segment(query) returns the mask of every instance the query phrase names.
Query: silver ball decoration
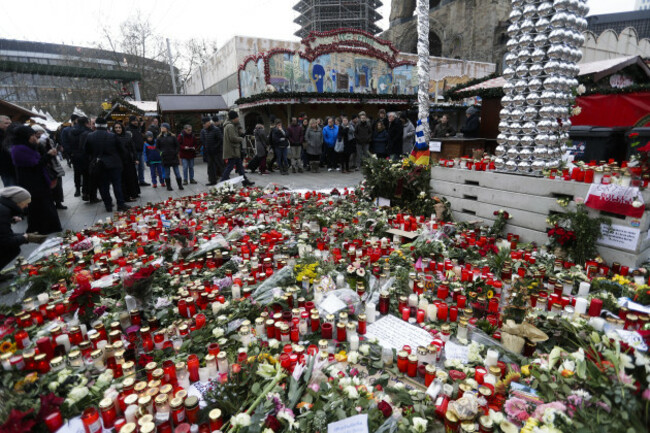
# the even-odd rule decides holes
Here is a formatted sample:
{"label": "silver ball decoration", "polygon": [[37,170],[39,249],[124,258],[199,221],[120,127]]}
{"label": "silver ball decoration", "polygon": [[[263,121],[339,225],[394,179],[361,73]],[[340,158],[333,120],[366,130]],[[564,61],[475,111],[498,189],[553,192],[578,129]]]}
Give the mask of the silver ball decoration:
{"label": "silver ball decoration", "polygon": [[501,144],[499,144],[495,149],[495,155],[498,157],[502,157],[506,152],[506,147]]}

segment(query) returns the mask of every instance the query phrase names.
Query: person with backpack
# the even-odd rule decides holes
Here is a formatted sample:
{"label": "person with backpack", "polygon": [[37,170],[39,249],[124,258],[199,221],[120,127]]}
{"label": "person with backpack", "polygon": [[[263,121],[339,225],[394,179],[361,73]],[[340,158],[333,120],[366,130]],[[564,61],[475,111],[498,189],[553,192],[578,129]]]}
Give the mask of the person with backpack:
{"label": "person with backpack", "polygon": [[161,126],[161,131],[156,142],[157,146],[161,153],[162,162],[166,187],[168,191],[173,191],[171,184],[171,172],[173,168],[179,190],[184,190],[179,167],[179,144],[176,138],[171,132],[169,123],[163,123]]}
{"label": "person with backpack", "polygon": [[162,158],[152,131],[146,131],[145,138],[143,156],[145,163],[149,167],[153,185],[153,188],[157,188],[157,179],[160,179],[161,186],[165,186],[162,164]]}
{"label": "person with backpack", "polygon": [[192,132],[192,125],[186,124],[183,129],[183,131],[179,134],[177,138],[180,148],[179,156],[181,158],[183,170],[183,184],[188,185],[188,176],[190,184],[197,184],[194,178],[194,159],[196,155],[196,150],[198,146],[197,141]]}

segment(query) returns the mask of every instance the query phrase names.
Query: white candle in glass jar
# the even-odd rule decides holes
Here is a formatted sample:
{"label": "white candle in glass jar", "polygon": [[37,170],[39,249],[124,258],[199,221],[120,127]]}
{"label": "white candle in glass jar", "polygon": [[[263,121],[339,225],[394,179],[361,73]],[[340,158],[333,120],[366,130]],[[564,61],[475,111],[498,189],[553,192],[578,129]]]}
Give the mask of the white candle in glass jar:
{"label": "white candle in glass jar", "polygon": [[589,323],[594,329],[598,331],[602,331],[606,322],[604,318],[598,317],[591,317],[589,321]]}
{"label": "white candle in glass jar", "polygon": [[376,318],[376,308],[375,304],[371,302],[366,304],[365,309],[366,319],[368,324],[374,323],[374,322]]}
{"label": "white candle in glass jar", "polygon": [[492,349],[488,349],[485,359],[485,366],[487,367],[496,366],[498,361],[499,355],[498,351]]}
{"label": "white candle in glass jar", "polygon": [[210,375],[210,369],[207,367],[201,367],[203,368],[199,368],[199,381],[203,383],[205,383],[209,381]]}
{"label": "white candle in glass jar", "polygon": [[434,304],[429,304],[426,311],[427,311],[427,317],[429,321],[433,322],[437,321],[437,306]]}
{"label": "white candle in glass jar", "polygon": [[579,287],[578,296],[581,297],[585,297],[589,294],[590,288],[590,283],[586,282],[580,282]]}
{"label": "white candle in glass jar", "polygon": [[359,337],[356,335],[351,335],[349,338],[349,342],[350,350],[354,350],[354,351],[358,350],[359,346]]}
{"label": "white candle in glass jar", "polygon": [[409,294],[408,303],[409,307],[414,307],[418,305],[418,295],[416,294],[411,294],[410,296]]}
{"label": "white candle in glass jar", "polygon": [[588,305],[588,301],[584,298],[576,298],[575,307],[575,314],[578,315],[582,314],[586,314],[587,309]]}
{"label": "white candle in glass jar", "polygon": [[56,345],[63,345],[65,349],[65,351],[67,354],[70,350],[71,345],[70,342],[69,336],[67,334],[63,334],[56,337]]}

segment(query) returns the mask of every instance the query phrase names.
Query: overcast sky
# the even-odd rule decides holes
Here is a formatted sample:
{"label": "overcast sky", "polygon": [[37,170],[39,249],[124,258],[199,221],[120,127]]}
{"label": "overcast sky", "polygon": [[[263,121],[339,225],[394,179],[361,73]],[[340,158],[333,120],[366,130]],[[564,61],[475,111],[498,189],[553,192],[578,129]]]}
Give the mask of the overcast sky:
{"label": "overcast sky", "polygon": [[[297,14],[292,8],[297,0],[186,0],[182,1],[164,0],[113,0],[109,2],[93,0],[86,2],[63,0],[31,0],[27,8],[25,3],[4,1],[0,18],[0,38],[29,40],[87,46],[94,46],[101,34],[100,29],[105,26],[117,29],[120,23],[138,11],[152,22],[156,31],[174,40],[184,40],[192,38],[216,39],[219,47],[234,35],[265,37],[273,39],[298,39],[292,34],[299,28],[293,21]],[[587,0],[592,14],[608,13],[633,10],[635,0]],[[380,9],[383,19],[379,24],[383,29],[387,28],[390,9],[390,0],[383,0],[384,4]]]}

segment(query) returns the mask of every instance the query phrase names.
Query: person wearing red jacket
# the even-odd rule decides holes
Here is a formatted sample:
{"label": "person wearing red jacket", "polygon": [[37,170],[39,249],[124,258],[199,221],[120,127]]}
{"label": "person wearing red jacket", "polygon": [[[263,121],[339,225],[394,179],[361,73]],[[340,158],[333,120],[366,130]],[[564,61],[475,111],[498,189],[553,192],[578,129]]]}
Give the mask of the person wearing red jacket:
{"label": "person wearing red jacket", "polygon": [[184,128],[177,138],[180,148],[179,155],[182,161],[183,173],[183,184],[188,185],[188,171],[189,173],[189,184],[197,184],[194,178],[194,159],[196,155],[196,150],[198,146],[197,140],[192,133],[192,125],[185,124]]}

